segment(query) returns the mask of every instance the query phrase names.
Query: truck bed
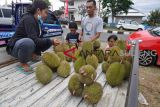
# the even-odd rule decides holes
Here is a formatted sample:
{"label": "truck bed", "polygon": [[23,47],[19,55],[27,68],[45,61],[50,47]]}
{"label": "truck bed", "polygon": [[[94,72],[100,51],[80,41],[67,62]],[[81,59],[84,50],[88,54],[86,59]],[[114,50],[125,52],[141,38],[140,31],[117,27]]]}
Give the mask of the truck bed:
{"label": "truck bed", "polygon": [[[37,81],[34,73],[28,75],[23,73],[16,68],[17,64],[19,63],[15,63],[7,66],[0,69],[0,107],[137,107],[138,105],[138,67],[139,67],[138,63],[139,53],[138,43],[137,41],[135,45],[132,50],[132,53],[134,56],[132,68],[129,80],[123,82],[121,86],[112,88],[106,81],[106,78],[104,73],[102,72],[101,67],[102,63],[101,65],[100,63],[96,71],[97,72],[97,76],[96,81],[100,83],[103,87],[103,95],[101,99],[98,103],[99,104],[91,105],[87,104],[81,97],[75,97],[71,95],[68,89],[67,85],[70,78],[74,73],[73,63],[70,63],[71,67],[71,72],[70,76],[66,78],[62,78],[58,76],[57,75],[56,73],[52,74],[54,75],[52,81],[48,84],[44,86]],[[42,62],[35,62],[37,63],[30,62],[29,64],[35,69],[36,65],[37,65]]]}
{"label": "truck bed", "polygon": [[[16,69],[16,65],[19,63],[15,63],[15,64],[10,65],[1,69],[0,70],[0,107],[52,107],[92,107],[93,105],[90,105],[85,102],[81,97],[75,97],[71,95],[67,87],[69,79],[74,73],[73,63],[70,63],[72,69],[71,70],[71,74],[70,76],[66,78],[62,78],[56,75],[58,74],[54,73],[53,80],[48,84],[44,86],[37,81],[34,73],[28,75],[23,73]],[[107,84],[105,75],[102,71],[101,69],[101,65],[100,63],[96,71],[97,71],[98,76],[97,74],[96,82],[97,80],[103,87],[103,96],[99,102],[99,103],[93,106],[96,107],[124,107],[125,105],[126,98],[128,86],[128,81],[124,81],[122,85],[118,87],[113,88],[109,85]],[[37,64],[41,63],[42,62],[39,62],[35,63],[30,63],[34,69]]]}

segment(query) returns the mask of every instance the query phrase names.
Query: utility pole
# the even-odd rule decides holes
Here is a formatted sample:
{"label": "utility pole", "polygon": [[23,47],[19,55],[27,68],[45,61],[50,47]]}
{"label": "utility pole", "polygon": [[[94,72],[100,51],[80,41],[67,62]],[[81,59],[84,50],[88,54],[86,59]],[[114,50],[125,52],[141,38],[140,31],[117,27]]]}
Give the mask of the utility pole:
{"label": "utility pole", "polygon": [[5,6],[7,6],[7,0],[5,0]]}

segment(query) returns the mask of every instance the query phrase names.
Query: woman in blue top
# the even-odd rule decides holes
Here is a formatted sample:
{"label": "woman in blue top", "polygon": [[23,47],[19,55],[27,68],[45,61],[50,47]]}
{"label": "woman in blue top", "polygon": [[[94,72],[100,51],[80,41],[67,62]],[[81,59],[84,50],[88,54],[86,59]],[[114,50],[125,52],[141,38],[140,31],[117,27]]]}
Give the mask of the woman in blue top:
{"label": "woman in blue top", "polygon": [[45,1],[41,0],[34,0],[33,4],[28,9],[27,13],[22,16],[19,24],[16,29],[14,36],[10,39],[7,45],[7,52],[12,56],[18,59],[20,63],[19,68],[25,71],[26,72],[32,72],[32,69],[29,64],[26,63],[31,60],[34,57],[42,54],[40,53],[46,50],[53,45],[57,45],[61,42],[60,41],[56,39],[42,38],[41,33],[42,33],[41,30],[40,23],[41,25],[46,18],[47,18],[48,12],[48,6]]}

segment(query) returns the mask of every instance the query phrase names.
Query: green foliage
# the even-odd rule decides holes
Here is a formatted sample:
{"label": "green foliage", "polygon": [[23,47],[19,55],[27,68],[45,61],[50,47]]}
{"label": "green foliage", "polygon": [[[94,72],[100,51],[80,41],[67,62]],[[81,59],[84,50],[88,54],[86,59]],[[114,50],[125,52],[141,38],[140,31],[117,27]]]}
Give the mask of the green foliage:
{"label": "green foliage", "polygon": [[106,15],[111,13],[112,15],[112,22],[113,24],[113,20],[114,16],[115,16],[119,13],[123,12],[127,14],[129,9],[130,9],[132,5],[133,5],[135,4],[131,1],[133,0],[102,0],[102,6],[104,11],[103,15],[104,13],[104,18],[105,16]]}
{"label": "green foliage", "polygon": [[148,17],[150,26],[151,25],[160,25],[160,9],[156,9],[156,10],[150,12],[150,15]]}

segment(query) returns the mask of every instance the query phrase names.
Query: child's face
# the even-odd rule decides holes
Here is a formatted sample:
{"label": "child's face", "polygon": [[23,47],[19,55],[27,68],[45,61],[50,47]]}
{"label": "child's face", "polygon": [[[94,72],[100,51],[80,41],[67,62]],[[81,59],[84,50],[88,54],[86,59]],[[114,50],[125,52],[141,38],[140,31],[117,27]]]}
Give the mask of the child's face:
{"label": "child's face", "polygon": [[70,28],[70,32],[73,34],[77,33],[76,32],[76,29],[74,28]]}
{"label": "child's face", "polygon": [[109,47],[113,47],[114,46],[116,41],[112,38],[108,41],[108,43]]}

